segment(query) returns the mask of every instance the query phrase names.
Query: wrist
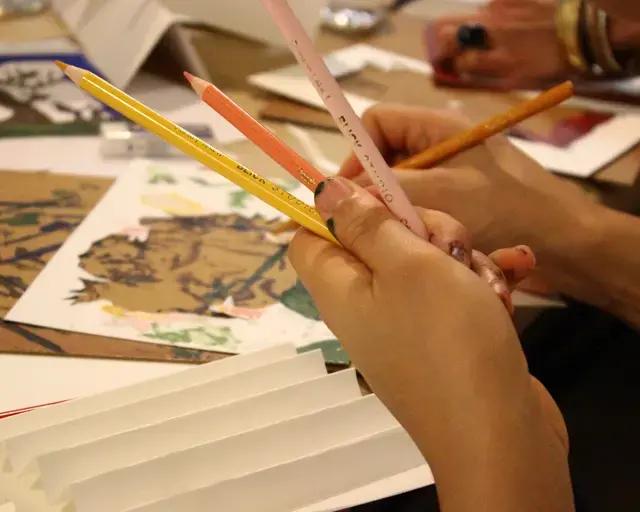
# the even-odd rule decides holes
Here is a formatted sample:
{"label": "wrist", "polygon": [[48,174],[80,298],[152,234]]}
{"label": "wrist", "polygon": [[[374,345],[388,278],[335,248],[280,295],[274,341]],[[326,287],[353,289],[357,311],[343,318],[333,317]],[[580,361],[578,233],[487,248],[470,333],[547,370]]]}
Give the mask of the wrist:
{"label": "wrist", "polygon": [[640,23],[619,18],[609,17],[610,29],[610,39],[612,47],[615,51],[623,51],[636,49],[640,47]]}
{"label": "wrist", "polygon": [[538,222],[540,229],[532,247],[536,256],[538,270],[550,287],[558,292],[571,296],[575,296],[574,290],[584,280],[589,278],[591,256],[601,244],[606,232],[606,218],[607,208],[599,204],[588,202],[575,209],[568,207],[561,207],[559,212],[554,215],[546,215],[546,222]]}

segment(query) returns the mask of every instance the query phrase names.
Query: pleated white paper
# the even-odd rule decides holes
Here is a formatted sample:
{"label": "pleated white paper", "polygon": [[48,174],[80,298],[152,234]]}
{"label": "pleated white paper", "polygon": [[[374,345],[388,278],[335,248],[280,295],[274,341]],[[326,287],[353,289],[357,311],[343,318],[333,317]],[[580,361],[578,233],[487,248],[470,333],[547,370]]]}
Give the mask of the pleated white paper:
{"label": "pleated white paper", "polygon": [[49,512],[103,512],[226,511],[328,512],[433,483],[429,468],[411,439],[375,395],[361,396],[354,369],[328,375],[320,351],[297,355],[293,346],[282,346],[222,360],[128,387],[48,407],[0,421],[0,442],[6,456],[0,478],[0,512]]}

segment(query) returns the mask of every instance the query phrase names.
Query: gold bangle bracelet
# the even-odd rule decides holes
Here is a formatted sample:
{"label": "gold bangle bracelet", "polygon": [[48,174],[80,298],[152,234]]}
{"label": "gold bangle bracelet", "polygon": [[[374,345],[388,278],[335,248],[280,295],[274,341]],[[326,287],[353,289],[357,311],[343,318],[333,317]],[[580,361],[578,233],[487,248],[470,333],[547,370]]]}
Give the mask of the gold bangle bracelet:
{"label": "gold bangle bracelet", "polygon": [[587,35],[595,63],[601,70],[604,75],[618,75],[623,73],[623,66],[617,61],[610,43],[609,34],[609,18],[606,12],[599,9],[590,2],[587,2],[584,7],[585,24],[587,28]]}
{"label": "gold bangle bracelet", "polygon": [[556,29],[558,37],[562,44],[566,52],[568,61],[572,68],[581,73],[585,73],[589,70],[589,66],[582,52],[580,45],[580,37],[579,28],[580,22],[580,15],[582,8],[582,0],[559,0],[556,15]]}

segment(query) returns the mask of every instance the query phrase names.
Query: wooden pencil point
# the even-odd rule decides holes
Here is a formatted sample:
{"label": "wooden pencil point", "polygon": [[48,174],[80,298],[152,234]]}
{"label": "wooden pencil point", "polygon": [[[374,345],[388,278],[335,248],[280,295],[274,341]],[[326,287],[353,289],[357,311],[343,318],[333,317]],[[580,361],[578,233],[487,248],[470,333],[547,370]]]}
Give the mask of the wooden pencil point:
{"label": "wooden pencil point", "polygon": [[58,60],[55,61],[56,66],[64,72],[65,72],[68,67],[68,65]]}
{"label": "wooden pencil point", "polygon": [[191,74],[185,71],[184,74],[191,86],[198,96],[202,97],[205,91],[211,84],[202,79]]}

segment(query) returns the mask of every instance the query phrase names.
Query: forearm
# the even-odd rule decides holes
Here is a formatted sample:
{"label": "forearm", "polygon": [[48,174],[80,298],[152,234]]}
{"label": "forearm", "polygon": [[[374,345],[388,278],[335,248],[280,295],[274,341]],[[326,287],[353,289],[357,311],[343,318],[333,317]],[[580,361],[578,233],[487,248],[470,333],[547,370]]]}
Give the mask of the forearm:
{"label": "forearm", "polygon": [[636,329],[640,331],[640,219],[608,209],[602,208],[596,211],[591,224],[582,231],[577,240],[568,238],[569,244],[559,244],[554,247],[553,254],[546,254],[541,264],[546,279],[554,289],[568,296],[593,305],[616,315]]}
{"label": "forearm", "polygon": [[[534,382],[528,374],[526,364],[519,348],[510,346],[496,353],[457,357],[455,364],[444,380],[450,383],[446,389],[424,389],[425,378],[410,378],[421,373],[419,369],[405,368],[403,374],[397,376],[398,389],[388,401],[391,408],[410,434],[429,462],[435,478],[442,512],[451,512],[572,512],[573,505],[567,458],[566,437],[556,429],[559,413],[550,414]],[[415,407],[418,401],[430,407]]]}

